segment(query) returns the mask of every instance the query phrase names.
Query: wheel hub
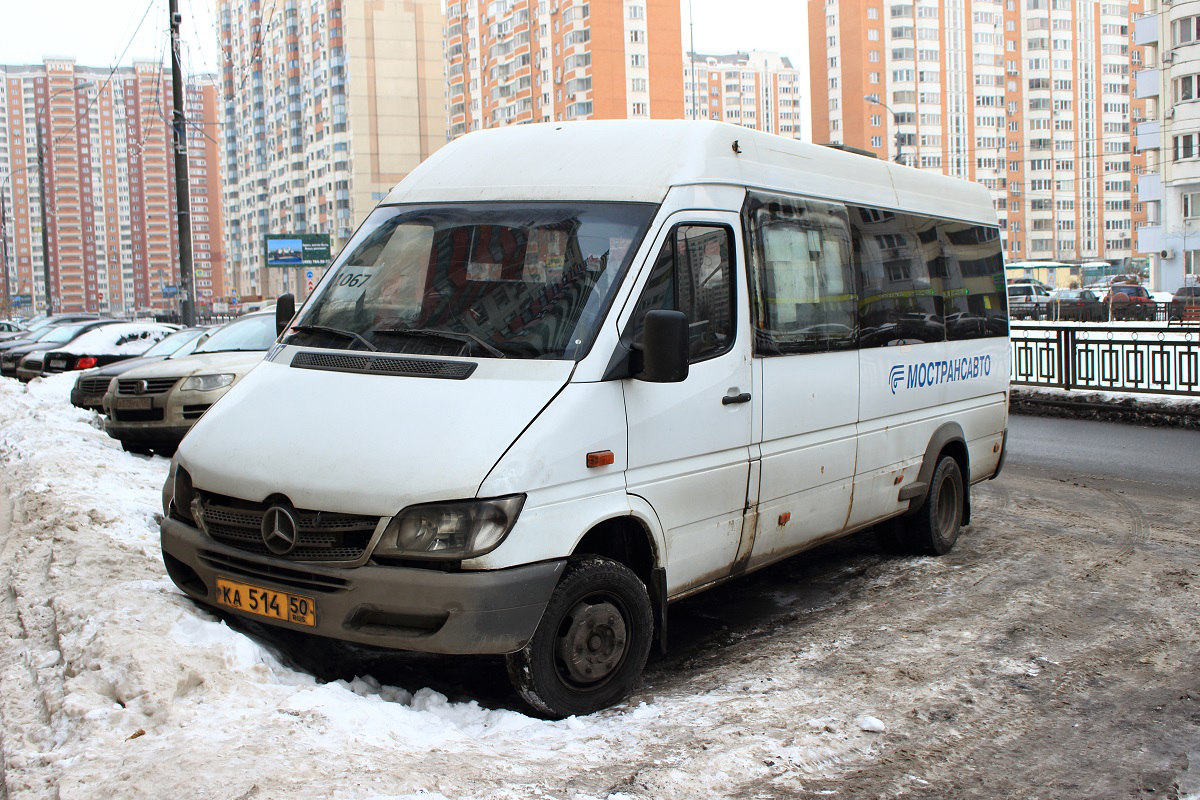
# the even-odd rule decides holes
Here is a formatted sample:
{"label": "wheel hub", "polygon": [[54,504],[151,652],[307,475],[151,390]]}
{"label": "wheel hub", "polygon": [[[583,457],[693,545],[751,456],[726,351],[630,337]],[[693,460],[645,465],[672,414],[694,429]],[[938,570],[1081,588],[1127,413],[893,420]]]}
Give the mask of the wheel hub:
{"label": "wheel hub", "polygon": [[571,610],[568,627],[558,641],[557,654],[571,680],[586,684],[601,681],[616,669],[625,653],[627,641],[627,631],[624,619],[618,608],[610,602],[590,602],[582,601]]}

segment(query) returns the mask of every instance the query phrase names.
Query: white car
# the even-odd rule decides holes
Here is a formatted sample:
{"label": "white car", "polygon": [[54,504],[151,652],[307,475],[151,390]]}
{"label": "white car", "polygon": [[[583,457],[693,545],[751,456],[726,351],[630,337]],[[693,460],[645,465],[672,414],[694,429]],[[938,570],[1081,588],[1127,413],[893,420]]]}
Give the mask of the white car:
{"label": "white car", "polygon": [[1045,317],[1051,300],[1051,291],[1041,283],[1034,282],[1010,283],[1007,288],[1010,317],[1017,318],[1032,318],[1039,319]]}
{"label": "white car", "polygon": [[275,316],[271,312],[246,315],[214,331],[190,356],[167,360],[125,372],[111,382],[103,400],[106,433],[121,441],[124,450],[140,453],[160,452],[170,454],[198,419],[239,380],[262,360],[264,353],[276,340]]}

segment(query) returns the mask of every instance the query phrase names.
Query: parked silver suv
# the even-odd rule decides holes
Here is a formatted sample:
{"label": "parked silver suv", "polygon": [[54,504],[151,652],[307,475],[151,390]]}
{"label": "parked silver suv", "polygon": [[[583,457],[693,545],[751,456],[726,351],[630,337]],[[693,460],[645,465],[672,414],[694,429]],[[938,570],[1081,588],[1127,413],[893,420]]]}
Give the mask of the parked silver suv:
{"label": "parked silver suv", "polygon": [[1047,287],[1039,282],[1030,281],[1010,283],[1007,287],[1010,318],[1043,319],[1047,317],[1048,308],[1051,301],[1051,292]]}

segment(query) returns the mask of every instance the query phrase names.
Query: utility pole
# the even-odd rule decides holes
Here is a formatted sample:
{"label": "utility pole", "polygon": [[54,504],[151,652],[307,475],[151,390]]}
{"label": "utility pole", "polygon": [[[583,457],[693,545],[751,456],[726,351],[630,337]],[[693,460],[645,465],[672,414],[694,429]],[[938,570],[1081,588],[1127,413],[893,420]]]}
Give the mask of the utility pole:
{"label": "utility pole", "polygon": [[42,249],[45,303],[45,312],[47,316],[53,315],[53,292],[51,278],[50,256],[48,230],[48,218],[45,186],[46,180],[43,147],[42,122],[40,112],[35,121],[36,141],[36,147],[38,159],[39,185],[39,204],[41,221],[41,241]]}
{"label": "utility pole", "polygon": [[195,326],[194,282],[189,184],[183,85],[180,60],[180,31],[181,15],[178,9],[178,0],[169,0],[173,112],[172,119],[180,265],[180,292],[182,322],[186,326]]}
{"label": "utility pole", "polygon": [[0,267],[3,271],[4,299],[4,305],[5,313],[12,315],[12,296],[10,282],[7,239],[9,228],[5,208],[5,198],[7,187],[7,178],[11,176],[11,171],[4,183],[0,185],[0,245],[3,249],[3,255],[0,261]]}

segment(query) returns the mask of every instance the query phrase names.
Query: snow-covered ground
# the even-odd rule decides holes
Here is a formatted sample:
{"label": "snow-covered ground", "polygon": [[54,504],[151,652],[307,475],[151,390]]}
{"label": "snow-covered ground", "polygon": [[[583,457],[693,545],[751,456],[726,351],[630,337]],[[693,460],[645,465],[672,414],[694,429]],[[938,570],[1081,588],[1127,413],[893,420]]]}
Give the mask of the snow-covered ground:
{"label": "snow-covered ground", "polygon": [[685,690],[638,691],[628,704],[589,717],[550,722],[472,702],[452,702],[431,688],[386,686],[365,674],[351,681],[325,682],[287,665],[285,655],[222,622],[184,597],[164,574],[158,546],[159,493],[169,462],[126,454],[102,432],[98,416],[71,407],[67,399],[74,376],[67,373],[29,384],[0,378],[0,584],[0,747],[7,798],[409,798],[704,798],[728,794],[763,777],[832,777],[845,760],[869,761],[887,716],[848,697],[812,696],[795,672],[803,654],[751,676],[717,671]]}

